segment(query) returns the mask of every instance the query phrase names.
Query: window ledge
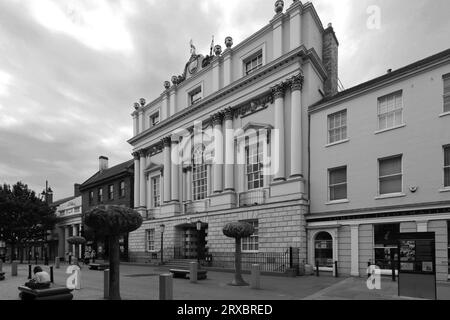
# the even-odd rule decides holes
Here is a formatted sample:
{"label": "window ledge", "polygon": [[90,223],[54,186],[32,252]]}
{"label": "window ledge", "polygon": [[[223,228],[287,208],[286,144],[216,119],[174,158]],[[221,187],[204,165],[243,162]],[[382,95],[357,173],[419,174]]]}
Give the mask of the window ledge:
{"label": "window ledge", "polygon": [[450,110],[449,112],[445,112],[439,115],[440,118],[441,116],[441,118],[446,116],[450,116]]}
{"label": "window ledge", "polygon": [[379,134],[390,131],[398,129],[405,127],[406,127],[406,124],[404,124],[390,128],[376,131],[375,133],[376,135]]}
{"label": "window ledge", "polygon": [[406,197],[406,194],[402,193],[395,193],[391,194],[381,195],[375,198],[375,200],[381,200],[386,199],[397,198]]}
{"label": "window ledge", "polygon": [[342,199],[344,200],[340,200],[330,201],[325,204],[327,205],[332,205],[343,204],[351,202],[347,199]]}
{"label": "window ledge", "polygon": [[441,193],[450,192],[450,187],[445,187],[447,188],[440,189],[439,192]]}
{"label": "window ledge", "polygon": [[338,145],[346,143],[350,141],[350,139],[344,139],[346,140],[342,140],[337,142],[331,143],[326,145],[325,148],[327,148]]}

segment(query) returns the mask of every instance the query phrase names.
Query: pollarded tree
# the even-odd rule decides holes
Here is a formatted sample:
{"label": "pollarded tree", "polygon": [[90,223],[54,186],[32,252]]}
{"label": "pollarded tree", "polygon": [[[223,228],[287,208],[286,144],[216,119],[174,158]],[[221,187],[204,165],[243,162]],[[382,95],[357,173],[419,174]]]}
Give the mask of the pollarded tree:
{"label": "pollarded tree", "polygon": [[249,285],[242,279],[241,260],[242,260],[241,255],[241,243],[242,238],[246,238],[251,236],[254,232],[254,228],[251,224],[244,222],[233,222],[235,223],[230,223],[226,225],[223,229],[223,234],[228,237],[235,238],[235,275],[234,279],[230,285],[237,286],[244,286]]}
{"label": "pollarded tree", "polygon": [[94,231],[97,235],[104,236],[109,238],[109,248],[110,252],[109,257],[110,270],[109,287],[109,299],[114,300],[120,300],[120,272],[119,268],[120,264],[120,257],[119,240],[120,236],[136,230],[142,225],[143,219],[139,213],[132,209],[125,207],[110,205],[96,207],[85,213],[83,218],[85,224]]}

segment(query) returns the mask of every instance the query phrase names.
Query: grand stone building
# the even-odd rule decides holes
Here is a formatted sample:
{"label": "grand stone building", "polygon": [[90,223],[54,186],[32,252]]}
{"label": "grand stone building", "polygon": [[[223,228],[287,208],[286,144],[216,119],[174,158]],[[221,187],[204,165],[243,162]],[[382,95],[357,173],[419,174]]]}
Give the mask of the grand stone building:
{"label": "grand stone building", "polygon": [[198,54],[192,42],[190,55],[182,74],[165,83],[161,94],[148,104],[143,98],[137,103],[133,114],[134,136],[128,142],[133,146],[135,175],[134,180],[134,206],[146,218],[141,228],[130,234],[129,243],[131,261],[147,262],[161,253],[160,236],[163,231],[164,259],[181,258],[199,258],[206,253],[219,257],[234,250],[234,241],[223,236],[222,229],[227,222],[246,221],[255,226],[255,235],[243,240],[242,249],[248,255],[271,253],[284,253],[294,247],[299,255],[297,261],[307,261],[307,236],[305,216],[309,212],[308,111],[307,107],[338,92],[338,42],[332,27],[324,28],[312,4],[295,1],[285,10],[283,1],[276,1],[275,14],[269,24],[235,46],[231,37],[225,38],[225,48],[216,45],[207,56]]}

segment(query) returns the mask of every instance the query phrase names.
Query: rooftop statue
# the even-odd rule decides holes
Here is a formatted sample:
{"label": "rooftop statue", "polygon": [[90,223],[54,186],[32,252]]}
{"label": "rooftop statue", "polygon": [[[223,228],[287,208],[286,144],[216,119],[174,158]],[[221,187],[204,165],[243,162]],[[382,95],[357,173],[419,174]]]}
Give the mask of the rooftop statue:
{"label": "rooftop statue", "polygon": [[191,49],[190,52],[192,56],[195,56],[196,54],[196,48],[193,43],[193,41],[191,38],[190,45]]}

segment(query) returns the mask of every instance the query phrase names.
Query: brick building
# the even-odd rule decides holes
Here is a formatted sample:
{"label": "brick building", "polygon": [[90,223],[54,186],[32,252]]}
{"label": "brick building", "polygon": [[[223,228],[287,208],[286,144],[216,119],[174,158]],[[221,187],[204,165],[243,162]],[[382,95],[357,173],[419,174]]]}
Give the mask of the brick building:
{"label": "brick building", "polygon": [[[134,196],[133,188],[134,182],[134,164],[133,160],[127,161],[113,167],[109,168],[109,159],[103,156],[99,158],[99,171],[82,184],[80,187],[82,202],[82,211],[86,212],[95,207],[101,205],[118,205],[133,208]],[[97,239],[89,244],[97,252],[99,257],[107,256],[108,246],[106,239]],[[122,260],[128,261],[128,234],[121,239],[120,247]]]}

